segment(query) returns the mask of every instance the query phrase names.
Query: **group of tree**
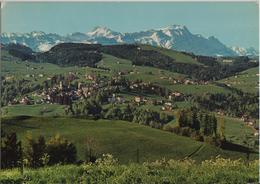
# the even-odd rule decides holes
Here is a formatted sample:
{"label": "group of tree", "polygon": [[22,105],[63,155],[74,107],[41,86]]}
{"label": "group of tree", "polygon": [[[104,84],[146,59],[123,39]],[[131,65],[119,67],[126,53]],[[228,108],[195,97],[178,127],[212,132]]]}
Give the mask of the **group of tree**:
{"label": "group of tree", "polygon": [[25,60],[33,60],[35,58],[34,53],[31,48],[25,46],[20,44],[10,43],[12,44],[5,45],[3,48],[3,50],[7,50],[9,53],[11,55],[15,57],[19,58],[24,61]]}
{"label": "group of tree", "polygon": [[184,111],[180,111],[179,115],[178,122],[179,127],[189,127],[194,130],[197,131],[199,131],[203,133],[203,135],[210,136],[216,136],[217,134],[217,120],[215,116],[216,115],[206,113],[204,114],[202,113],[198,114],[197,110],[182,110]]}
{"label": "group of tree", "polygon": [[100,45],[96,44],[91,44],[71,43],[63,43],[53,47],[48,51],[43,53],[38,53],[36,56],[35,61],[38,62],[47,62],[55,64],[62,66],[86,66],[95,67],[97,62],[98,62],[102,59],[102,55],[100,52]]}
{"label": "group of tree", "polygon": [[97,119],[102,117],[102,112],[103,110],[101,104],[96,100],[92,98],[88,98],[90,99],[86,99],[80,100],[72,104],[70,109],[72,114],[72,115],[77,116],[81,116],[86,117],[91,116]]}
{"label": "group of tree", "polygon": [[12,133],[6,134],[2,131],[1,138],[2,138],[1,145],[1,168],[5,168],[22,167],[25,165],[29,167],[36,168],[41,167],[46,165],[61,164],[66,164],[75,163],[77,160],[77,151],[75,145],[66,139],[58,135],[51,137],[49,141],[46,142],[45,138],[43,136],[39,136],[38,139],[34,139],[31,135],[26,136],[26,141],[22,148],[22,142],[18,140],[16,133]]}
{"label": "group of tree", "polygon": [[112,104],[111,104],[106,108],[102,108],[101,102],[96,99],[98,98],[92,98],[88,99],[84,99],[72,104],[71,109],[72,115],[76,116],[89,117],[109,119],[119,120],[123,120],[137,123],[153,127],[154,128],[160,128],[165,124],[173,120],[173,116],[165,114],[164,112],[159,113],[161,112],[154,111],[147,109],[137,108],[132,104],[128,104],[123,106],[119,106]]}
{"label": "group of tree", "polygon": [[228,94],[218,93],[216,94],[207,94],[195,97],[195,101],[198,102],[198,103],[200,107],[209,111],[217,111],[221,110],[221,111],[225,112],[225,114],[230,116],[241,117],[244,115],[246,115],[253,118],[258,118],[259,114],[259,105],[258,96],[253,94],[245,93],[241,95],[233,94]]}
{"label": "group of tree", "polygon": [[19,97],[23,96],[31,92],[41,89],[43,87],[39,84],[34,83],[30,83],[30,81],[23,79],[17,80],[19,79],[14,79],[9,81],[5,80],[1,80],[1,87],[2,85],[1,92],[1,106],[5,106],[10,102]]}
{"label": "group of tree", "polygon": [[[221,119],[219,123],[215,115],[204,112],[200,112],[196,109],[188,109],[184,110],[181,110],[177,112],[176,119],[176,125],[172,127],[168,125],[163,128],[168,131],[171,131],[177,134],[194,138],[196,140],[201,141],[205,141],[216,145],[220,145],[221,143],[225,142],[225,127],[223,119]],[[218,127],[218,123],[219,125],[219,130]]]}

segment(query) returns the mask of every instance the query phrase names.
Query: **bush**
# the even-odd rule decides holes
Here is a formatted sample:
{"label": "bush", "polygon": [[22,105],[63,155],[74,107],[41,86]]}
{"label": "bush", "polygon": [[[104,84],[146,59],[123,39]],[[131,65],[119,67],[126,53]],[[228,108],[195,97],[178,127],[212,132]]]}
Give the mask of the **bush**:
{"label": "bush", "polygon": [[167,124],[163,126],[163,129],[164,131],[173,132],[173,128],[172,125],[168,124]]}
{"label": "bush", "polygon": [[191,133],[191,138],[197,141],[203,142],[204,141],[204,137],[198,132],[195,131]]}
{"label": "bush", "polygon": [[47,146],[47,153],[50,157],[49,160],[49,164],[51,165],[59,163],[66,164],[75,163],[77,159],[77,153],[75,145],[67,140],[63,138],[59,135],[55,135],[57,136],[52,137],[48,143]]}
{"label": "bush", "polygon": [[187,127],[183,127],[182,129],[181,127],[181,135],[184,136],[190,137],[192,132],[191,128]]}
{"label": "bush", "polygon": [[174,127],[173,126],[172,132],[173,132],[178,135],[180,135],[182,131],[182,128],[178,126]]}
{"label": "bush", "polygon": [[201,163],[197,163],[192,160],[165,160],[165,159],[152,162],[148,162],[141,164],[135,164],[121,165],[110,155],[105,155],[100,159],[98,159],[95,163],[79,165],[66,165],[41,168],[36,170],[26,169],[23,178],[16,169],[11,170],[1,171],[0,179],[0,183],[26,183],[30,184],[39,183],[45,184],[50,183],[104,183],[111,184],[115,183],[126,184],[149,184],[153,183],[162,184],[212,184],[212,183],[219,184],[235,184],[258,183],[258,168],[259,162],[258,160],[252,161],[247,165],[241,160],[234,160],[219,158],[219,157],[210,160],[206,160]]}

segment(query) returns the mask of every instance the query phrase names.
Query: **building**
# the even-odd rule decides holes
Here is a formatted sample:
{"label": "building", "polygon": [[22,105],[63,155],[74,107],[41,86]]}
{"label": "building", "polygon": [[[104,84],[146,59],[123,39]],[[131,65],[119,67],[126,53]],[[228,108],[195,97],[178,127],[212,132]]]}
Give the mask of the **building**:
{"label": "building", "polygon": [[18,102],[21,104],[25,105],[29,105],[30,103],[30,99],[29,101],[28,97],[24,97]]}
{"label": "building", "polygon": [[136,103],[141,103],[143,101],[142,97],[138,96],[136,96],[135,95],[134,100]]}
{"label": "building", "polygon": [[172,103],[171,102],[168,102],[164,103],[164,106],[162,108],[163,111],[172,111]]}

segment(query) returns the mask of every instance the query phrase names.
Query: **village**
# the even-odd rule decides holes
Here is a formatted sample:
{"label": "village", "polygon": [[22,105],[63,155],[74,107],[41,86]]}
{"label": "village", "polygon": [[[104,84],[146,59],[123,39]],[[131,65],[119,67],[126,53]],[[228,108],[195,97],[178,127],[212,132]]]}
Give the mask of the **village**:
{"label": "village", "polygon": [[[46,77],[42,87],[37,90],[25,95],[20,98],[15,98],[9,101],[8,105],[23,104],[23,105],[44,104],[57,104],[71,106],[75,101],[90,98],[101,91],[107,94],[103,99],[103,104],[122,104],[120,105],[134,104],[138,106],[147,105],[159,106],[161,111],[172,112],[176,108],[175,101],[184,101],[188,96],[178,91],[170,91],[164,87],[151,82],[144,82],[141,80],[133,80],[131,81],[126,79],[127,74],[133,74],[133,71],[125,71],[123,70],[118,72],[110,78],[96,74],[95,72],[86,72],[83,80],[79,81],[78,73],[70,72],[64,76],[58,76],[56,75],[47,77],[41,73],[37,75],[31,74],[27,74],[25,78],[33,79]],[[210,83],[207,81],[195,80],[189,79],[168,77],[162,74],[164,72],[158,72],[162,75],[158,77],[163,80],[168,80],[172,82],[172,84],[195,85],[206,85]],[[255,136],[258,136],[258,127],[251,118],[242,116],[241,119],[247,125],[253,128]],[[4,80],[9,81],[14,80],[14,76],[6,76]],[[147,94],[152,96],[153,95],[160,96],[160,98],[147,97]],[[123,95],[126,93],[131,93],[131,95]],[[33,71],[35,68],[31,68]],[[234,77],[238,79],[238,76]]]}
{"label": "village", "polygon": [[[177,91],[171,92],[164,88],[149,82],[143,82],[139,80],[133,81],[126,81],[124,77],[123,78],[121,73],[109,79],[93,74],[85,73],[85,82],[81,82],[77,81],[77,76],[74,72],[69,72],[68,76],[57,76],[47,77],[43,83],[43,87],[29,94],[27,94],[20,98],[15,98],[11,101],[9,101],[8,105],[23,104],[23,105],[42,104],[50,104],[71,105],[75,101],[82,99],[88,98],[96,94],[101,90],[108,94],[105,101],[112,104],[121,104],[134,103],[138,105],[144,105],[148,104],[157,105],[161,106],[161,111],[172,111],[174,106],[172,101],[175,99],[181,98],[185,95]],[[143,96],[138,95],[139,93],[144,94],[154,94],[158,95],[162,97],[161,99],[157,99],[147,98]],[[134,94],[131,99],[127,99],[121,95],[124,91],[132,92]],[[177,82],[183,82],[186,84],[194,84],[191,80],[181,81],[180,80]],[[7,80],[13,80],[13,76],[9,76],[4,79]],[[25,76],[28,77],[34,78],[37,76],[29,74]],[[39,74],[38,77],[42,78],[44,74]]]}

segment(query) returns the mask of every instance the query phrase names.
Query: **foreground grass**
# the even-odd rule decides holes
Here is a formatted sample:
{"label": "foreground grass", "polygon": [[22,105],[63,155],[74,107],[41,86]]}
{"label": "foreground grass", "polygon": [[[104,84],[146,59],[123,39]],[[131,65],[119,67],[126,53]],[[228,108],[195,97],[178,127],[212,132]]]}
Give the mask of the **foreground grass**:
{"label": "foreground grass", "polygon": [[247,164],[240,160],[234,160],[218,158],[201,162],[203,163],[198,164],[191,160],[167,160],[169,161],[163,160],[140,164],[119,165],[111,155],[105,155],[103,158],[98,160],[95,164],[69,165],[59,166],[59,165],[37,169],[25,169],[24,173],[22,176],[18,169],[1,171],[0,178],[0,183],[22,183],[35,184],[42,183],[40,184],[73,183],[91,183],[122,184],[137,184],[141,183],[146,184],[211,184],[235,184],[258,183],[258,161],[252,161]]}

